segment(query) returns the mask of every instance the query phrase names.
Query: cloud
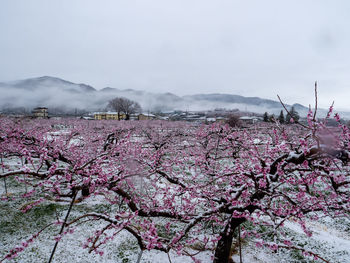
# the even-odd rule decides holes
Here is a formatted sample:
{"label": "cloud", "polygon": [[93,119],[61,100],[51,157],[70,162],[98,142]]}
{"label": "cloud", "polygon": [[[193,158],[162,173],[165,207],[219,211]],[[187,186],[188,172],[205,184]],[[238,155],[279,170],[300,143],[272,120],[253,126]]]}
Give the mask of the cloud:
{"label": "cloud", "polygon": [[[130,88],[152,92],[172,92],[180,95],[219,92],[276,99],[276,94],[284,95],[290,103],[298,102],[308,104],[313,102],[313,83],[316,79],[325,89],[319,96],[338,101],[340,106],[346,108],[348,103],[342,99],[349,95],[349,86],[350,54],[348,50],[350,36],[348,32],[350,1],[286,1],[268,0],[264,1],[204,0],[186,0],[172,1],[150,0],[113,1],[67,0],[35,0],[31,1],[9,0],[0,2],[0,30],[1,34],[0,49],[0,80],[5,81],[45,75],[57,76],[77,82],[90,83],[99,90],[107,86],[124,89]],[[323,107],[328,106],[328,102],[319,99]]]}

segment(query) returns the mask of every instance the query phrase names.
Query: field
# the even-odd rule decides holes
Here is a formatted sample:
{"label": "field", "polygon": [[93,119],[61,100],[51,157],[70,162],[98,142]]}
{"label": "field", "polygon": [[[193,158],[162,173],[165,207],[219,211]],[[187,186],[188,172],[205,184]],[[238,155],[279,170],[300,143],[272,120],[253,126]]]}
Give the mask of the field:
{"label": "field", "polygon": [[[349,130],[340,124],[338,128],[330,129],[323,124],[310,119],[309,126],[260,124],[243,129],[234,129],[222,124],[194,126],[187,123],[158,121],[133,122],[114,121],[106,122],[66,120],[17,121],[1,118],[0,134],[1,149],[0,261],[27,262],[47,262],[55,244],[59,240],[52,262],[228,262],[229,258],[239,263],[239,248],[241,244],[243,262],[350,262],[349,177]],[[237,239],[240,230],[241,242]]]}

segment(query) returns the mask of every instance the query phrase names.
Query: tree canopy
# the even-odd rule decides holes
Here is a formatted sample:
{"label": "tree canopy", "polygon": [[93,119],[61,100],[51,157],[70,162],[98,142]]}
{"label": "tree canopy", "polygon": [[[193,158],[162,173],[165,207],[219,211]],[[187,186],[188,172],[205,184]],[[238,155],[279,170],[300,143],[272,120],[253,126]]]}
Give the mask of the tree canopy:
{"label": "tree canopy", "polygon": [[285,119],[284,114],[282,109],[278,118],[279,121],[282,125],[285,121]]}
{"label": "tree canopy", "polygon": [[139,103],[126,98],[120,97],[116,97],[109,101],[108,106],[110,108],[114,110],[118,113],[118,117],[119,121],[121,118],[121,114],[125,114],[126,118],[126,120],[130,119],[130,115],[136,113],[141,112],[141,107]]}

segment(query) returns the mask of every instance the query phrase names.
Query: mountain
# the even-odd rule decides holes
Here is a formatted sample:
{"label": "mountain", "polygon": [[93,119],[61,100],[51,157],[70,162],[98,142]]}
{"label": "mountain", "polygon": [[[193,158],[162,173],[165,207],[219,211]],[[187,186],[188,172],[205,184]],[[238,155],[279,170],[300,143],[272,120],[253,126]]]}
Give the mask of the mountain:
{"label": "mountain", "polygon": [[97,92],[97,90],[90,86],[85,84],[78,84],[54,77],[44,76],[43,77],[33,78],[3,83],[0,86],[0,90],[1,94],[0,99],[0,109],[9,108],[23,107],[29,110],[38,106],[46,106],[50,108],[64,109],[66,111],[76,109],[95,108],[95,97],[90,95]]}
{"label": "mountain", "polygon": [[14,88],[29,90],[35,91],[36,90],[41,90],[45,88],[54,88],[58,87],[59,88],[63,91],[74,92],[91,92],[96,91],[94,88],[88,85],[84,84],[76,84],[56,77],[44,76],[43,77],[33,78],[22,80],[17,81],[10,83],[9,84]]}
{"label": "mountain", "polygon": [[175,108],[180,109],[182,98],[170,93],[152,93],[144,91],[129,89],[120,89],[108,87],[98,90],[89,85],[75,83],[55,77],[43,76],[44,77],[32,78],[4,83],[0,82],[0,110],[11,108],[24,108],[29,111],[34,107],[45,106],[56,112],[73,111],[77,109],[84,109],[88,111],[103,110],[105,109],[110,99],[114,97],[125,97],[139,102],[145,110],[171,110]]}
{"label": "mountain", "polygon": [[[94,111],[105,109],[110,99],[114,97],[124,97],[139,102],[144,111],[160,111],[183,110],[195,111],[202,110],[212,110],[217,108],[236,109],[259,113],[267,112],[277,114],[283,109],[280,103],[277,101],[255,97],[246,97],[238,95],[214,93],[212,94],[198,94],[185,96],[181,97],[171,93],[152,93],[147,91],[128,89],[121,89],[109,87],[98,90],[89,85],[75,83],[55,77],[43,76],[44,77],[33,78],[9,82],[0,82],[0,110],[7,108],[24,108],[30,111],[33,107],[44,106],[55,112],[66,112],[78,110]],[[295,108],[302,117],[307,114],[308,108],[300,104],[293,104]],[[285,105],[290,108],[292,105]]]}
{"label": "mountain", "polygon": [[106,87],[102,89],[101,88],[100,92],[113,92],[118,91],[120,90],[116,88]]}
{"label": "mountain", "polygon": [[247,97],[236,95],[212,93],[214,94],[199,94],[187,96],[183,97],[188,100],[201,101],[205,101],[213,103],[235,104],[243,104],[259,106],[264,107],[275,108],[279,108],[282,106],[279,102],[271,100],[259,98],[260,97]]}
{"label": "mountain", "polygon": [[212,94],[200,94],[188,96],[184,96],[184,98],[190,97],[188,98],[198,100],[203,100],[215,102],[234,103],[254,104],[257,105],[264,105],[268,104],[275,107],[279,107],[280,103],[276,101],[264,99],[257,97],[246,97],[237,95],[225,94],[219,94],[216,93]]}

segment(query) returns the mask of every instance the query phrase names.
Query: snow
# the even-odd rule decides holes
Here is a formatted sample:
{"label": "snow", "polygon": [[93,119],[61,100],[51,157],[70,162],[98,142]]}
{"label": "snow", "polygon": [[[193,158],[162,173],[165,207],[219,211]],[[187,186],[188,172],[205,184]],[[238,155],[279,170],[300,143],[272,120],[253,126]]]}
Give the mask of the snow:
{"label": "snow", "polygon": [[[63,236],[58,245],[53,262],[91,262],[112,263],[136,262],[139,253],[139,249],[135,240],[131,235],[126,232],[122,231],[111,241],[101,247],[104,252],[102,256],[93,252],[88,254],[88,250],[83,248],[83,244],[89,236],[93,235],[94,231],[100,229],[107,224],[103,222],[96,222],[79,225],[72,234],[68,234]],[[36,218],[32,215],[27,220],[28,214],[23,214],[22,218],[15,210],[18,206],[18,201],[14,200],[7,203],[11,205],[13,210],[0,218],[0,224],[6,224],[11,221],[19,215],[21,219],[15,223],[16,227],[9,232],[4,232],[0,229],[0,260],[5,256],[7,252],[32,236],[40,228],[36,225],[39,224],[38,220],[45,221],[49,218],[46,214],[41,218]],[[25,263],[34,262],[47,262],[55,242],[52,236],[59,232],[59,226],[54,226],[45,231],[16,258],[14,262],[21,262]],[[163,252],[153,250],[151,251],[144,251],[142,255],[141,262],[151,262],[158,263],[168,262],[168,255]],[[85,207],[103,204],[100,196],[92,198],[91,202],[87,199],[73,207],[72,214],[76,214]],[[181,263],[193,262],[188,256],[179,256],[171,250],[169,254],[172,262]],[[210,262],[211,253],[206,252],[197,257],[203,262]],[[58,211],[62,218],[65,214],[67,204]],[[0,206],[0,212],[6,207]]]}
{"label": "snow", "polygon": [[295,161],[300,159],[304,154],[302,150],[300,153],[292,152],[291,151],[286,159],[287,162]]}
{"label": "snow", "polygon": [[[59,243],[53,262],[61,263],[66,262],[91,262],[112,263],[136,262],[139,253],[139,249],[134,238],[126,232],[120,232],[116,237],[101,248],[105,253],[101,256],[95,253],[88,253],[88,250],[83,248],[83,244],[89,236],[93,235],[94,231],[104,226],[103,222],[80,224],[74,233],[65,235]],[[320,255],[331,262],[340,263],[350,263],[350,219],[340,219],[324,218],[316,222],[307,221],[307,227],[314,233],[309,239],[304,233],[299,224],[291,220],[284,223],[289,232],[292,241],[304,244],[307,249]],[[5,256],[7,252],[29,238],[45,224],[55,220],[55,213],[49,213],[38,216],[34,213],[21,214],[17,209],[25,204],[22,200],[14,198],[24,191],[14,180],[7,179],[7,184],[11,199],[0,202],[0,260]],[[242,252],[243,262],[248,263],[279,263],[302,262],[293,255],[292,251],[282,249],[275,253],[267,248],[257,248],[252,240],[247,239],[243,244]],[[58,226],[52,226],[45,231],[13,261],[26,263],[33,262],[47,262],[54,244],[52,236],[58,233]],[[84,200],[73,207],[73,216],[86,209],[99,207],[106,204],[103,196],[99,195]],[[167,253],[152,250],[143,252],[141,262],[150,262],[158,263],[169,262]],[[171,251],[170,254],[171,262],[180,263],[189,263],[193,260],[186,256],[180,256]],[[212,262],[212,251],[207,251],[199,254],[197,258],[203,262]],[[69,203],[54,204],[61,219],[63,218]],[[14,158],[4,159],[5,163],[14,169],[20,165],[20,160]],[[3,180],[0,180],[0,196],[5,197]],[[239,262],[239,254],[235,253],[232,257],[235,262]],[[43,208],[54,203],[46,202],[38,207]],[[296,158],[299,154],[291,153],[291,158]],[[314,262],[310,258],[306,258],[303,262]]]}
{"label": "snow", "polygon": [[[88,250],[82,247],[87,237],[93,235],[94,231],[104,226],[107,223],[99,222],[82,224],[78,226],[74,233],[65,235],[59,243],[53,262],[99,262],[103,263],[118,262],[136,262],[139,253],[139,249],[135,240],[131,235],[123,231],[101,248],[105,253],[101,256],[95,253],[88,253]],[[349,262],[350,256],[350,235],[349,230],[350,222],[346,221],[334,221],[331,217],[319,222],[314,222],[308,221],[307,226],[313,233],[312,238],[307,238],[299,224],[293,221],[287,221],[285,225],[294,241],[305,243],[307,248],[311,251],[314,251],[332,262],[344,263]],[[19,220],[15,230],[13,229],[9,232],[3,232],[0,228],[0,259],[6,254],[6,252],[30,237],[38,228],[39,220],[44,222],[49,219],[47,214],[37,218],[33,215],[27,214],[23,214],[23,218],[17,218],[20,214],[14,210],[21,206],[21,200],[14,199],[0,205],[0,211],[3,215],[0,219],[0,225],[15,219]],[[300,262],[291,256],[291,252],[282,249],[276,253],[267,248],[257,248],[253,241],[243,242],[242,255],[244,263],[265,263]],[[22,252],[19,255],[15,262],[42,262],[47,261],[54,243],[52,236],[58,232],[58,226],[54,226],[41,234],[37,240]],[[105,204],[102,196],[95,196],[87,199],[73,207],[73,216],[78,214],[80,211],[90,207],[97,207]],[[158,263],[169,262],[167,253],[152,250],[143,252],[141,262],[147,262]],[[193,262],[188,256],[180,256],[171,251],[169,255],[172,262],[179,263],[188,263]],[[212,251],[207,251],[199,254],[197,257],[202,262],[212,262]],[[64,204],[57,207],[58,212],[61,218],[64,217],[68,204]],[[235,262],[239,262],[239,255],[237,251],[232,257]],[[3,213],[7,205],[7,209],[11,208],[8,213]],[[312,262],[310,259],[302,262]],[[13,182],[10,187],[14,189]],[[348,226],[344,231],[344,225]],[[49,204],[45,203],[42,207]]]}

